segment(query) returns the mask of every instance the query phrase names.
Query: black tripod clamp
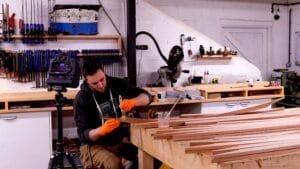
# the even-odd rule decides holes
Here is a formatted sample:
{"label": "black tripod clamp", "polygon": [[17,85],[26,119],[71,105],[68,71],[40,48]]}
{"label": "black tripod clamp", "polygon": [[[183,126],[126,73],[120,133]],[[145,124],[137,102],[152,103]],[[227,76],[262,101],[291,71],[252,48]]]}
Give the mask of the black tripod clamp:
{"label": "black tripod clamp", "polygon": [[78,168],[75,164],[74,160],[73,159],[68,152],[64,151],[63,131],[62,109],[62,108],[66,99],[63,95],[62,92],[66,92],[68,90],[64,87],[58,86],[50,86],[49,88],[48,86],[48,91],[52,91],[53,90],[57,92],[55,96],[55,101],[56,101],[55,105],[57,109],[57,117],[58,125],[57,134],[58,134],[57,138],[56,147],[56,151],[51,155],[50,160],[48,165],[48,169],[64,169],[64,157],[66,157],[66,158],[73,169],[78,169]]}

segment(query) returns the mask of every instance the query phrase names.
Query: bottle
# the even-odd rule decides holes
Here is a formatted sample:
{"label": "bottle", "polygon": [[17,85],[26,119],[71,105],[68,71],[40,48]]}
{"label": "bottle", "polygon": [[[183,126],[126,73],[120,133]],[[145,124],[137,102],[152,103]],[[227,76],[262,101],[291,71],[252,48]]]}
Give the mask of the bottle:
{"label": "bottle", "polygon": [[208,79],[208,75],[209,75],[208,71],[204,71],[204,77],[203,78],[204,84],[208,84],[209,83]]}
{"label": "bottle", "polygon": [[228,50],[226,46],[224,48],[223,55],[224,57],[228,56],[229,51]]}

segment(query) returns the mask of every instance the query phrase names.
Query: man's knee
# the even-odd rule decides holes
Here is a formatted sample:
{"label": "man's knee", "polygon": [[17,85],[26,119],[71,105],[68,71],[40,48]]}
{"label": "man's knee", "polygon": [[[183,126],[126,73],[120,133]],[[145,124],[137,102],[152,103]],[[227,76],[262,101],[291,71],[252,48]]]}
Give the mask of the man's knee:
{"label": "man's knee", "polygon": [[124,168],[121,162],[121,159],[118,157],[114,155],[109,155],[106,160],[105,160],[103,164],[104,164],[104,168],[107,169],[122,169]]}

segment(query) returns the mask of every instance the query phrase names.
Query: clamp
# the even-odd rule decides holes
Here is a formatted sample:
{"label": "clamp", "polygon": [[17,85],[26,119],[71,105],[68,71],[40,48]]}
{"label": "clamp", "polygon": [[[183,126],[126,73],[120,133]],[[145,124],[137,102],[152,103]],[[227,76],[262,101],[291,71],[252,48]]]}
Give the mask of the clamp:
{"label": "clamp", "polygon": [[156,111],[154,109],[150,108],[147,113],[147,118],[150,119],[154,119],[156,116]]}

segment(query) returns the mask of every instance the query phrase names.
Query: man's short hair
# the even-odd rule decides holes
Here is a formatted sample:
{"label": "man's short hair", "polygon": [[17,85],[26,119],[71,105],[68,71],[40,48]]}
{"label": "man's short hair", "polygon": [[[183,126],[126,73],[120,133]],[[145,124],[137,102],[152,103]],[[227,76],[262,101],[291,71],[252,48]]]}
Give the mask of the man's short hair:
{"label": "man's short hair", "polygon": [[99,69],[103,70],[103,68],[102,64],[99,60],[95,59],[86,59],[83,64],[83,67],[82,72],[84,77],[86,77],[86,76],[95,74]]}

